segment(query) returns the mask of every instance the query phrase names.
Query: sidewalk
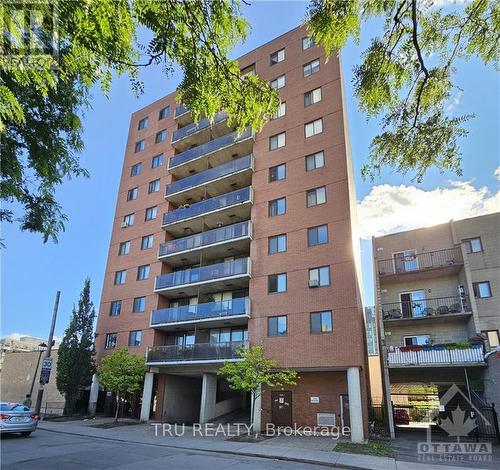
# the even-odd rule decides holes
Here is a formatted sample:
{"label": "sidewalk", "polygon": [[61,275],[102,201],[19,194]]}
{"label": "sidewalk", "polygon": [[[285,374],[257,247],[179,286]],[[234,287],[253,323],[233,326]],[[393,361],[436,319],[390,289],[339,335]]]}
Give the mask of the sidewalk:
{"label": "sidewalk", "polygon": [[460,467],[445,465],[430,465],[426,463],[405,462],[393,458],[364,455],[347,454],[333,451],[336,443],[330,437],[276,437],[256,442],[241,442],[229,441],[220,436],[205,436],[201,437],[192,435],[192,428],[186,427],[185,432],[189,436],[162,436],[161,425],[158,425],[158,435],[155,435],[155,426],[150,424],[134,424],[105,429],[93,427],[97,424],[110,423],[109,419],[96,419],[96,420],[61,422],[40,421],[39,429],[53,432],[57,432],[125,442],[212,452],[274,459],[352,469],[391,470],[455,470]]}

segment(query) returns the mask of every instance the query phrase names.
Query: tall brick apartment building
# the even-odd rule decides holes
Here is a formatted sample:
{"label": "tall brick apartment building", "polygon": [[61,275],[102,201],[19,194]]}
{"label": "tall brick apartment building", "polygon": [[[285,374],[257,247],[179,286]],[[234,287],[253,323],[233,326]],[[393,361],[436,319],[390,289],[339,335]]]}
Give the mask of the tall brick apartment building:
{"label": "tall brick apartment building", "polygon": [[[255,135],[250,128],[239,134],[227,125],[226,115],[220,111],[212,121],[193,122],[188,110],[175,103],[175,92],[132,114],[100,307],[96,345],[99,358],[120,346],[145,356],[149,372],[145,379],[141,417],[173,422],[205,422],[248,405],[248,397],[230,390],[225,381],[214,373],[224,360],[239,360],[235,350],[242,344],[263,345],[266,355],[301,373],[298,385],[284,390],[264,392],[256,410],[256,427],[271,422],[280,425],[350,424],[354,440],[362,439],[366,426],[366,348],[353,223],[355,198],[339,61],[335,56],[326,63],[323,51],[307,39],[305,28],[299,27],[239,58],[243,73],[257,73],[278,89],[283,103],[276,117]],[[95,376],[91,405],[95,402],[99,379]]]}

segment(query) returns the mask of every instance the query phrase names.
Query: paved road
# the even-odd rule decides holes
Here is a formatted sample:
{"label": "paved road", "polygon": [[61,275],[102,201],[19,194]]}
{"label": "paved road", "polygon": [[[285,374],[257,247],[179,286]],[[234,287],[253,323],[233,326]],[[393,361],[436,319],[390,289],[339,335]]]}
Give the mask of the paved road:
{"label": "paved road", "polygon": [[2,470],[44,469],[51,470],[90,469],[109,469],[132,470],[138,469],[151,470],[155,469],[220,470],[238,467],[239,470],[318,470],[318,466],[291,462],[223,454],[200,452],[133,443],[127,444],[110,440],[56,433],[38,429],[30,438],[22,438],[15,435],[3,435],[1,441],[1,454]]}

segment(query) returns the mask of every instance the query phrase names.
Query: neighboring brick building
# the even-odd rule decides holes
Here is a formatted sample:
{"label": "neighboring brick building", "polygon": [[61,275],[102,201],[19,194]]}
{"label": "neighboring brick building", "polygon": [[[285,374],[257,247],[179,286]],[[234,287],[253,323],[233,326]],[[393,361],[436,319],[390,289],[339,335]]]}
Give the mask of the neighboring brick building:
{"label": "neighboring brick building", "polygon": [[[225,381],[214,374],[223,360],[238,360],[235,350],[240,344],[263,345],[267,356],[278,360],[280,365],[300,371],[300,383],[282,392],[265,392],[256,417],[256,427],[271,422],[282,424],[352,423],[354,440],[361,440],[367,425],[366,361],[363,314],[359,284],[358,243],[353,227],[355,196],[339,59],[334,56],[326,63],[323,51],[312,44],[301,26],[239,58],[243,73],[257,73],[278,89],[283,102],[278,115],[256,135],[249,129],[240,134],[227,126],[226,115],[219,112],[211,123],[205,119],[193,124],[189,111],[175,103],[175,92],[132,114],[98,321],[96,346],[99,358],[117,346],[145,355],[150,372],[146,375],[141,418],[149,419],[151,395],[155,420],[204,422],[248,404],[247,396],[229,390]],[[98,383],[96,378],[91,401],[94,405]]]}

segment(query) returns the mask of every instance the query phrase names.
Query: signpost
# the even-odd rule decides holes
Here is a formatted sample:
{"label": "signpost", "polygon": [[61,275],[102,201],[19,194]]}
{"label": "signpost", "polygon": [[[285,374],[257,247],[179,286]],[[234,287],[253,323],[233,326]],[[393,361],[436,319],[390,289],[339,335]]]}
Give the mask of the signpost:
{"label": "signpost", "polygon": [[49,382],[52,363],[53,358],[51,357],[45,357],[43,360],[40,376],[40,384],[44,385]]}

